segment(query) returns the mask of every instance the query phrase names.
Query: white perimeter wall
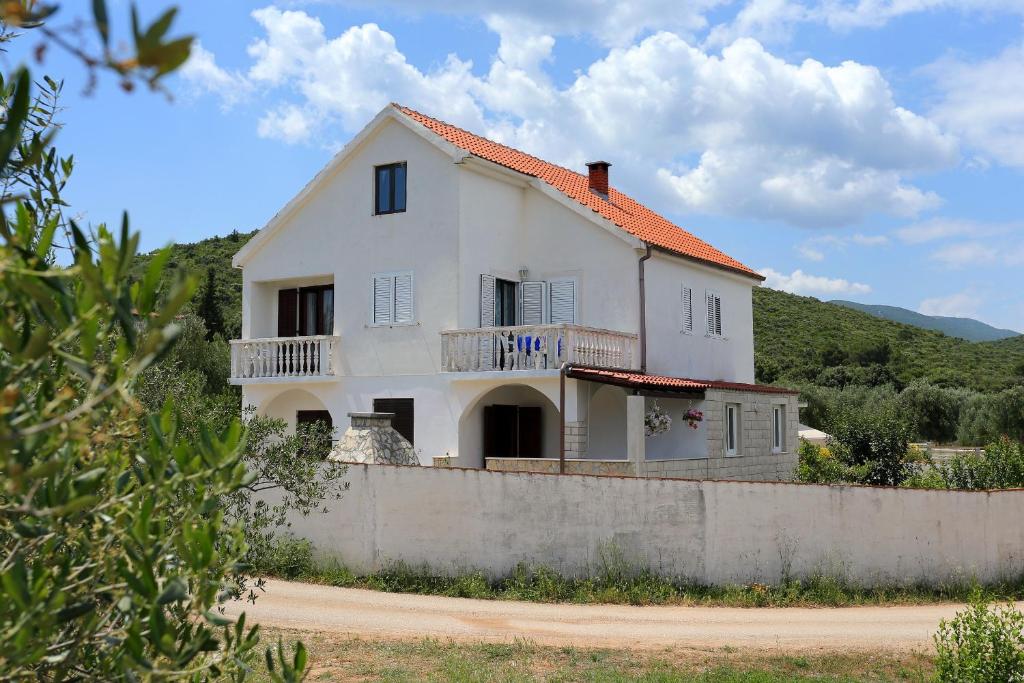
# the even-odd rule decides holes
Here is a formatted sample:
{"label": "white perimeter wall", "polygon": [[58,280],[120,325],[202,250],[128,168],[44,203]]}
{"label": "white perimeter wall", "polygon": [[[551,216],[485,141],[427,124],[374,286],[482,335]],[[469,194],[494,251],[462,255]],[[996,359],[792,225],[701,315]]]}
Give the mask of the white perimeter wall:
{"label": "white perimeter wall", "polygon": [[475,568],[500,576],[520,562],[548,566],[568,575],[595,569],[601,549],[613,543],[629,561],[667,575],[705,583],[776,582],[787,572],[796,578],[822,571],[862,583],[939,581],[974,576],[983,582],[1019,574],[1024,556],[1024,491],[955,492],[856,487],[553,475],[403,467],[353,465],[347,474],[351,487],[342,500],[330,503],[330,512],[292,519],[291,531],[312,541],[320,554],[339,558],[356,572],[368,572],[399,560],[449,574]]}

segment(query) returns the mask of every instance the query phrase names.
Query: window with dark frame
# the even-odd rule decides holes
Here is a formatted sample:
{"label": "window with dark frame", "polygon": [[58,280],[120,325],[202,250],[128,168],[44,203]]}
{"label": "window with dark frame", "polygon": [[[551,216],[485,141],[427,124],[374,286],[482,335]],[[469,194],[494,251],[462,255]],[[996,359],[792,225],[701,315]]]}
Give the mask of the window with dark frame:
{"label": "window with dark frame", "polygon": [[375,190],[375,215],[398,213],[406,211],[406,186],[407,166],[406,162],[375,166],[374,182]]}
{"label": "window with dark frame", "polygon": [[307,287],[283,289],[278,291],[278,337],[286,337],[328,335],[333,333],[334,321],[334,289],[333,284]]}

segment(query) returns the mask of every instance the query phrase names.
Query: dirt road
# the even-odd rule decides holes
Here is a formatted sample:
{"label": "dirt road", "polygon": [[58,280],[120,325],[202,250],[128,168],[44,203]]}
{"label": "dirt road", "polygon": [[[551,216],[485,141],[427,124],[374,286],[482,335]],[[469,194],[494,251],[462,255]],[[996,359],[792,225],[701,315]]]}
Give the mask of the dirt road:
{"label": "dirt road", "polygon": [[668,646],[707,648],[730,646],[738,648],[783,651],[884,649],[895,652],[931,648],[931,638],[941,618],[949,618],[961,607],[957,605],[802,609],[790,608],[641,607],[600,605],[541,604],[393,594],[353,589],[336,588],[273,580],[254,605],[235,603],[228,609],[233,615],[245,609],[251,619],[264,625],[315,632],[392,639],[418,639],[426,637],[461,640],[509,641],[519,637],[544,645],[588,647],[662,648]]}

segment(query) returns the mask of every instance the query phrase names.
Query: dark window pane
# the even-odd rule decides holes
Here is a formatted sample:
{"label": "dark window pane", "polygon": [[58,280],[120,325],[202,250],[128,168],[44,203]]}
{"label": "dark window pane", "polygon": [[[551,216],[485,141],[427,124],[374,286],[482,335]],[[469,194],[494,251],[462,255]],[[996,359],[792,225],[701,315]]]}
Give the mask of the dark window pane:
{"label": "dark window pane", "polygon": [[391,177],[390,168],[386,167],[381,167],[377,169],[377,183],[376,192],[377,190],[376,204],[378,213],[385,213],[391,211]]}
{"label": "dark window pane", "polygon": [[302,290],[302,328],[300,334],[303,336],[311,336],[317,334],[318,310],[318,292],[315,290]]}
{"label": "dark window pane", "polygon": [[323,328],[320,333],[329,335],[333,333],[333,306],[334,292],[333,287],[328,287],[323,290],[323,299],[322,303],[323,311]]}
{"label": "dark window pane", "polygon": [[394,203],[392,211],[405,211],[406,207],[406,167],[403,163],[394,167],[393,188],[394,186]]}

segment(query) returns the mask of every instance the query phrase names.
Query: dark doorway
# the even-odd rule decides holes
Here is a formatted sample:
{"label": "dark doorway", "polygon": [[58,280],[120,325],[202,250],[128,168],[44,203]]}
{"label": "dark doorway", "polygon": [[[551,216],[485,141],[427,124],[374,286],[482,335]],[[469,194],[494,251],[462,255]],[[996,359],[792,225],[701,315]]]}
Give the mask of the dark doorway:
{"label": "dark doorway", "polygon": [[542,408],[538,407],[507,405],[492,405],[484,407],[484,457],[505,458],[543,458]]}
{"label": "dark doorway", "polygon": [[414,398],[378,398],[373,401],[373,412],[390,413],[394,414],[392,421],[392,427],[408,441],[410,445],[414,445]]}

